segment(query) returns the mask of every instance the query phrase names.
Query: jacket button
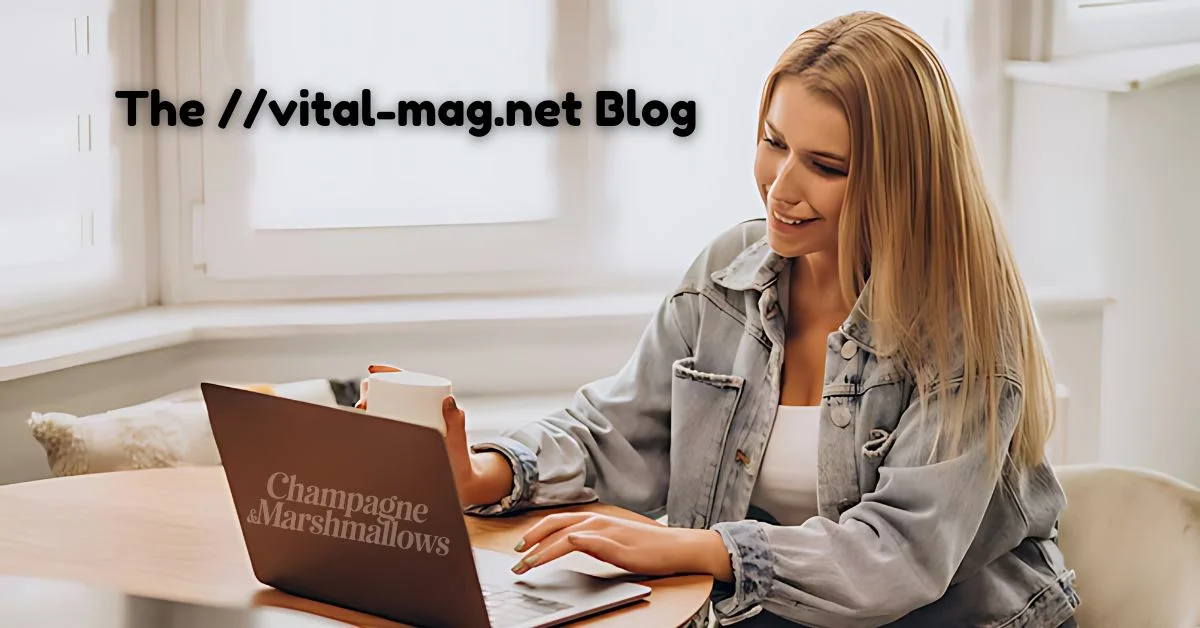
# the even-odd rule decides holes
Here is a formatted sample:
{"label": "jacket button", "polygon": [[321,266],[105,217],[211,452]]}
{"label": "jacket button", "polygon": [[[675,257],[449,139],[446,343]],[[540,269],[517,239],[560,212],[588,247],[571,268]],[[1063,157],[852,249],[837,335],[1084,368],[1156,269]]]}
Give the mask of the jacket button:
{"label": "jacket button", "polygon": [[851,414],[849,409],[843,406],[833,408],[831,415],[831,420],[834,425],[840,428],[848,426],[851,420]]}
{"label": "jacket button", "polygon": [[858,346],[853,340],[848,340],[842,345],[840,353],[843,358],[847,360],[852,359],[857,352]]}

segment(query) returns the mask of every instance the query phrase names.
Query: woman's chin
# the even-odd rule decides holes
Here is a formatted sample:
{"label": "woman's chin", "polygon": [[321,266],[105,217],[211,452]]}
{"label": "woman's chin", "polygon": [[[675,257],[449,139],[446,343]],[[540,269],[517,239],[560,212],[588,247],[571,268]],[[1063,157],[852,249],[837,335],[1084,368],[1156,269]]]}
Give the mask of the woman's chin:
{"label": "woman's chin", "polygon": [[773,232],[768,234],[768,244],[775,253],[786,258],[800,257],[809,254],[815,250],[811,243],[800,241],[795,238],[789,238]]}

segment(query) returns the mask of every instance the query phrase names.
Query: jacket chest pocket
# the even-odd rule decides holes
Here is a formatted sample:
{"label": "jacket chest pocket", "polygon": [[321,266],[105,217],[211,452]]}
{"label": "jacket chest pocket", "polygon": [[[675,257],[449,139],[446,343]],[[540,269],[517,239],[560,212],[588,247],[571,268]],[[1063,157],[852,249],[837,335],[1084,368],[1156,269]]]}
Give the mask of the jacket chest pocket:
{"label": "jacket chest pocket", "polygon": [[746,381],[740,376],[709,373],[695,369],[695,359],[690,357],[677,360],[672,366],[671,411],[671,480],[668,495],[668,518],[671,524],[686,527],[704,527],[712,511],[716,486],[734,417]]}

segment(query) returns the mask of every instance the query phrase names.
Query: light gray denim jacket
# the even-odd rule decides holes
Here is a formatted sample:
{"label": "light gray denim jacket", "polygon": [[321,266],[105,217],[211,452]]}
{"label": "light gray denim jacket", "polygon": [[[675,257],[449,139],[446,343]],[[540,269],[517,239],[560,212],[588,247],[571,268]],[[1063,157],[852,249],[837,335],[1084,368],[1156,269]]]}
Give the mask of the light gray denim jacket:
{"label": "light gray denim jacket", "polygon": [[[670,525],[719,531],[731,556],[734,583],[713,589],[713,614],[722,622],[750,626],[793,623],[810,626],[955,626],[1056,627],[1071,617],[1079,601],[1056,541],[1057,519],[1066,499],[1048,464],[1019,476],[1008,470],[1000,482],[985,478],[986,454],[981,448],[944,462],[928,464],[933,422],[919,422],[912,378],[872,347],[872,332],[859,308],[829,337],[819,430],[818,515],[799,526],[777,526],[766,513],[750,513],[749,501],[778,406],[790,261],[773,252],[766,243],[764,220],[751,220],[734,227],[706,248],[653,318],[628,363],[616,375],[581,387],[570,406],[474,448],[502,452],[515,467],[513,493],[497,504],[470,507],[468,513],[486,515],[598,500],[657,518],[666,513]],[[1009,378],[1001,396],[1002,422],[1010,435],[1021,403],[1021,385]]]}

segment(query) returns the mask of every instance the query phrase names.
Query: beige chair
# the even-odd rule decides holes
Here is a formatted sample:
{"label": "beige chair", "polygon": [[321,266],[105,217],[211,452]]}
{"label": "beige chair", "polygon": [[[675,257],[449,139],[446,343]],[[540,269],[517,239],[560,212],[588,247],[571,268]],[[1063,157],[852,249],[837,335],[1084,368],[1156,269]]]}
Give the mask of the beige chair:
{"label": "beige chair", "polygon": [[1056,468],[1069,501],[1060,524],[1060,543],[1069,567],[1076,571],[1078,592],[1082,600],[1076,618],[1080,628],[1200,628],[1200,489],[1164,475],[1146,470],[1098,465],[1067,465]]}

